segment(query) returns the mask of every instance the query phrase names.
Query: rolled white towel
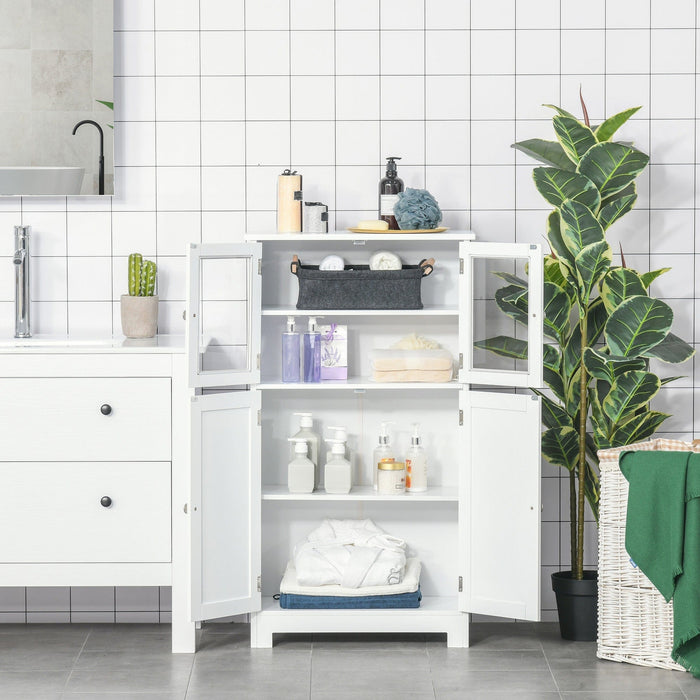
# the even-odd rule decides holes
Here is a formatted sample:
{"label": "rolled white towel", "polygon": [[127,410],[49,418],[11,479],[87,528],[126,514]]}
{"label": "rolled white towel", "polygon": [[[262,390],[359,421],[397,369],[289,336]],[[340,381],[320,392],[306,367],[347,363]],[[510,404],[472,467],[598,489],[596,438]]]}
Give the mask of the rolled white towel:
{"label": "rolled white towel", "polygon": [[399,256],[389,251],[377,251],[370,256],[369,263],[370,270],[402,270],[402,262]]}
{"label": "rolled white towel", "polygon": [[337,255],[327,255],[321,262],[319,266],[319,270],[327,271],[332,270],[343,270],[345,266],[345,262],[343,258]]}

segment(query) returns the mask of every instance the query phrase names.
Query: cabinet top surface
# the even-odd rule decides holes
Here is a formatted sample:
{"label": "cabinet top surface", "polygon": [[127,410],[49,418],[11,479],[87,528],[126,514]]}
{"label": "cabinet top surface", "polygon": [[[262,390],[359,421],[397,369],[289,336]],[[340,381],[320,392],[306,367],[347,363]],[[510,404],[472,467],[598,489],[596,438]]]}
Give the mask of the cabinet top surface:
{"label": "cabinet top surface", "polygon": [[373,240],[416,241],[433,241],[456,242],[467,240],[473,240],[477,237],[472,231],[462,230],[457,230],[440,233],[429,233],[413,234],[400,231],[389,231],[378,233],[367,232],[363,233],[352,232],[344,230],[318,234],[263,232],[245,234],[245,241],[284,242],[313,241],[369,241]]}
{"label": "cabinet top surface", "polygon": [[24,339],[8,338],[0,339],[0,354],[51,353],[84,353],[155,354],[174,354],[185,353],[184,335],[158,335],[153,338],[145,339],[130,339],[123,336],[101,337],[75,337],[63,335],[39,335]]}

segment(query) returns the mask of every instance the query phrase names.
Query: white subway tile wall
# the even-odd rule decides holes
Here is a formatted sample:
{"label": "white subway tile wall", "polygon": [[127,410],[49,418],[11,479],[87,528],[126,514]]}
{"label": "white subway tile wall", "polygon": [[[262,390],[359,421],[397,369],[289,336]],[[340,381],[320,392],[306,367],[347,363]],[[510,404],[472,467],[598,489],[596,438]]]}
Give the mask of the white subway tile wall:
{"label": "white subway tile wall", "polygon": [[[696,232],[699,210],[698,10],[693,0],[458,0],[115,0],[115,135],[116,195],[111,198],[0,198],[0,334],[13,332],[12,225],[22,223],[34,226],[34,329],[41,333],[120,333],[118,300],[126,285],[126,256],[136,249],[160,264],[160,332],[183,333],[184,253],[188,241],[240,241],[244,232],[275,228],[276,175],[288,166],[303,172],[305,198],[329,204],[331,229],[376,216],[376,189],[386,155],[401,155],[400,173],[408,186],[427,187],[441,202],[447,227],[473,229],[481,240],[542,242],[547,209],[531,182],[532,163],[508,146],[517,139],[551,135],[549,102],[579,114],[578,92],[581,87],[593,121],[635,104],[643,107],[620,133],[651,154],[651,166],[641,178],[637,208],[609,231],[616,250],[621,245],[629,264],[644,270],[667,265],[674,270],[657,281],[654,292],[674,307],[676,332],[697,344],[700,285]],[[168,589],[0,588],[0,621],[167,621],[170,609]],[[542,600],[545,620],[555,616],[549,573],[568,566],[568,485],[559,468],[543,465]],[[687,376],[663,391],[655,406],[672,414],[663,435],[693,438],[700,391],[693,360],[664,373]],[[595,527],[589,522],[587,565],[596,566]]]}

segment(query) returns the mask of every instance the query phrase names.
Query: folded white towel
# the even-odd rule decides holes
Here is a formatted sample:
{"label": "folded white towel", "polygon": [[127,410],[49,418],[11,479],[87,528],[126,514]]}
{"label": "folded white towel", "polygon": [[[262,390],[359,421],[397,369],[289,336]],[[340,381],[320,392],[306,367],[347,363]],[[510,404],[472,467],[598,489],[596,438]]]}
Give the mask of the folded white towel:
{"label": "folded white towel", "polygon": [[403,541],[385,533],[370,520],[326,520],[295,548],[294,561],[299,584],[309,586],[336,584],[354,588],[399,583],[403,578],[406,561],[406,546]]}
{"label": "folded white towel", "polygon": [[344,259],[338,255],[327,255],[321,262],[319,266],[319,270],[327,271],[330,270],[343,270],[345,266]]}
{"label": "folded white towel", "polygon": [[418,558],[412,557],[407,559],[403,581],[399,583],[357,588],[350,588],[339,585],[309,586],[300,585],[297,579],[297,573],[292,560],[288,562],[280,587],[281,593],[302,595],[356,597],[379,595],[390,595],[416,592],[419,585],[421,569],[421,564]]}
{"label": "folded white towel", "polygon": [[370,270],[402,270],[402,262],[399,256],[389,251],[379,251],[371,254],[369,261],[369,266]]}

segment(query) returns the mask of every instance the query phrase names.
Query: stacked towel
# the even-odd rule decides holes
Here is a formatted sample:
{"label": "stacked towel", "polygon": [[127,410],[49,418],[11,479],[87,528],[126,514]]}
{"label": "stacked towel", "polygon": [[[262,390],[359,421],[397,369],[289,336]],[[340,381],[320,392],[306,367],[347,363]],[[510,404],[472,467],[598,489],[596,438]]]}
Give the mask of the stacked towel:
{"label": "stacked towel", "polygon": [[453,360],[449,351],[442,349],[418,349],[414,350],[396,349],[374,350],[372,355],[373,379],[378,382],[447,382],[452,379],[453,371]]}
{"label": "stacked towel", "polygon": [[419,581],[421,568],[420,561],[416,558],[409,558],[406,564],[405,575],[401,583],[355,588],[332,584],[321,586],[303,586],[298,583],[297,573],[292,562],[289,562],[280,586],[280,607],[291,609],[358,609],[381,608],[416,608],[420,606],[421,596]]}
{"label": "stacked towel", "polygon": [[406,559],[406,542],[384,532],[370,520],[335,520],[327,519],[302,542],[295,549],[293,562],[289,562],[280,587],[281,592],[280,603],[283,608],[366,608],[419,607],[421,597],[419,584],[420,562],[416,559]]}

